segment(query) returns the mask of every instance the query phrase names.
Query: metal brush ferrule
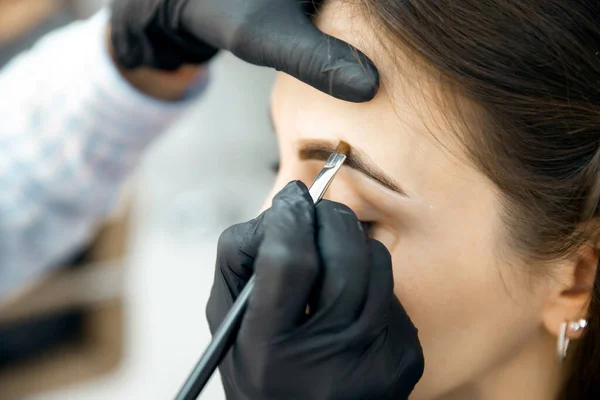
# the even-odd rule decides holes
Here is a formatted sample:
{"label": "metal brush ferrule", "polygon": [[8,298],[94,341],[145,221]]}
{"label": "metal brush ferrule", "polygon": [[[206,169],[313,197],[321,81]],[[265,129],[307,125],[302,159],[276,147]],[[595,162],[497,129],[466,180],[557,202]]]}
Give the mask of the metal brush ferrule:
{"label": "metal brush ferrule", "polygon": [[343,164],[346,159],[346,155],[334,153],[335,154],[330,155],[323,168],[315,179],[309,190],[309,192],[314,203],[317,204],[323,197],[336,174]]}

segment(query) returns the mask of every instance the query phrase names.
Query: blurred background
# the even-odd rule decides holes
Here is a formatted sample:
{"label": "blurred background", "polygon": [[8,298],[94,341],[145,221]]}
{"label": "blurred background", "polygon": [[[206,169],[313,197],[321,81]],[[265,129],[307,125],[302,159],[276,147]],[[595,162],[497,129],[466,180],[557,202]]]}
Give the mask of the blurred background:
{"label": "blurred background", "polygon": [[[269,92],[274,76],[272,71],[248,65],[227,54],[222,54],[212,62],[210,88],[182,120],[153,145],[131,180],[123,196],[123,203],[89,249],[73,257],[73,263],[30,290],[26,296],[0,306],[0,399],[62,400],[77,399],[166,399],[174,396],[210,339],[204,309],[213,278],[216,242],[221,231],[229,225],[255,217],[275,178],[276,144],[268,118]],[[104,5],[104,0],[0,0],[0,66],[33,43],[41,35],[73,20],[90,16]],[[201,399],[224,399],[219,383],[214,377]]]}

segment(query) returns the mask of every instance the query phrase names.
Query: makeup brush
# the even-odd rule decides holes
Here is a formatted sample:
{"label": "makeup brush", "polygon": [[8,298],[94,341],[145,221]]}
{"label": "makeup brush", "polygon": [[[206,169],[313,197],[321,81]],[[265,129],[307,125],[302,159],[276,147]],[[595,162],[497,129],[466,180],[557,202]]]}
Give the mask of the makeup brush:
{"label": "makeup brush", "polygon": [[[212,340],[177,395],[176,400],[195,400],[201,392],[212,375],[235,341],[249,298],[255,286],[255,276],[253,275],[248,282],[234,303],[232,307],[215,333]],[[347,158],[352,146],[341,140],[334,153],[330,155],[324,166],[310,187],[309,192],[315,205],[321,200],[335,176]]]}

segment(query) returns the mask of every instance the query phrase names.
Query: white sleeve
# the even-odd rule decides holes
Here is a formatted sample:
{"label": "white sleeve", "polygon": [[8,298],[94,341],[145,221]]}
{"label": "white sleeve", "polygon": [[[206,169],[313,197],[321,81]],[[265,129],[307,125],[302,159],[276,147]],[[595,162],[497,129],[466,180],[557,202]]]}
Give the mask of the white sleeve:
{"label": "white sleeve", "polygon": [[105,32],[109,13],[104,10],[89,20],[74,23],[43,38],[29,51],[19,56],[0,71],[0,300],[9,292],[52,268],[89,240],[95,229],[115,204],[122,181],[135,164],[145,146],[183,113],[205,86],[206,78],[198,82],[192,95],[180,102],[166,103],[141,94],[123,79],[111,61],[105,43]]}

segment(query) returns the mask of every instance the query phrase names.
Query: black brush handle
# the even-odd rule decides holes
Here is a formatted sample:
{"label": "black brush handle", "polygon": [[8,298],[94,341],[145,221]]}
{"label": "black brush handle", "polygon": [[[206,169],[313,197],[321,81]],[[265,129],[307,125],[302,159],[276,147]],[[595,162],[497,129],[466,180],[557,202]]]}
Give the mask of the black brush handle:
{"label": "black brush handle", "polygon": [[[248,300],[255,286],[255,276],[253,275],[248,282],[234,303],[232,307],[215,333],[212,340],[178,394],[175,400],[196,400],[210,378],[235,341]],[[310,195],[316,205],[323,196],[338,171],[346,160],[346,155],[350,150],[350,146],[345,142],[341,141],[337,148],[336,152],[331,155],[322,170],[309,189]]]}
{"label": "black brush handle", "polygon": [[235,341],[243,315],[246,309],[249,297],[255,286],[255,276],[253,275],[248,282],[234,303],[232,307],[215,333],[211,342],[201,357],[188,378],[177,395],[176,400],[196,400],[208,381]]}

